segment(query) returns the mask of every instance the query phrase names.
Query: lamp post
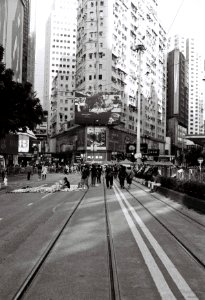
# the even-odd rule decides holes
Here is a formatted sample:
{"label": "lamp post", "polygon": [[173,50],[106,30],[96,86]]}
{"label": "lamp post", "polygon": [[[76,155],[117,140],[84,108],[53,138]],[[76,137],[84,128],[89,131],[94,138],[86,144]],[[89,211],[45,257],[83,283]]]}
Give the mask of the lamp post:
{"label": "lamp post", "polygon": [[137,131],[136,148],[136,152],[135,157],[138,161],[138,163],[140,158],[141,160],[140,144],[141,126],[141,65],[142,59],[141,61],[142,53],[146,50],[143,44],[138,44],[135,49],[132,50],[137,51],[139,57],[138,76],[139,76],[138,81],[138,94],[136,97],[137,116]]}
{"label": "lamp post", "polygon": [[200,172],[200,182],[201,180],[201,165],[203,162],[203,158],[201,157],[198,158],[198,163],[200,164],[199,168]]}

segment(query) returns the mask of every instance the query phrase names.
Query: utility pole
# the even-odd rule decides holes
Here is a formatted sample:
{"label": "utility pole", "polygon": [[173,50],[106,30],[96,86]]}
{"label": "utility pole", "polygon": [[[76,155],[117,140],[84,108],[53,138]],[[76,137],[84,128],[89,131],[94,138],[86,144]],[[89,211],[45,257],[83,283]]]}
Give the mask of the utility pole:
{"label": "utility pole", "polygon": [[99,75],[99,3],[100,2],[96,1],[96,35],[97,33],[96,40],[96,82],[95,80],[96,88],[95,86],[94,91],[95,91],[97,95],[98,93],[98,87],[99,77],[98,79]]}
{"label": "utility pole", "polygon": [[139,76],[138,81],[138,95],[136,95],[136,99],[137,115],[137,132],[136,147],[136,151],[135,158],[137,159],[141,159],[140,144],[141,138],[140,140],[141,130],[141,65],[142,59],[141,61],[142,53],[146,50],[143,44],[138,44],[135,49],[132,50],[137,51],[139,58],[138,75]]}

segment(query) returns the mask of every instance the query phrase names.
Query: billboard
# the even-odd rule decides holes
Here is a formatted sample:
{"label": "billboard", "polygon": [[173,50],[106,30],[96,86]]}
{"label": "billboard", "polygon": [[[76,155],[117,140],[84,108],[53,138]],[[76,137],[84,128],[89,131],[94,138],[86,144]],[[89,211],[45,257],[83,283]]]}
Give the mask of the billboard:
{"label": "billboard", "polygon": [[87,127],[87,150],[97,151],[100,150],[106,150],[106,127]]}
{"label": "billboard", "polygon": [[18,148],[18,152],[28,153],[29,151],[29,136],[21,134],[19,134],[19,139]]}
{"label": "billboard", "polygon": [[99,93],[89,97],[83,97],[75,98],[75,123],[81,125],[116,125],[120,123],[120,118],[122,107],[121,95],[112,94],[114,95],[108,94]]}

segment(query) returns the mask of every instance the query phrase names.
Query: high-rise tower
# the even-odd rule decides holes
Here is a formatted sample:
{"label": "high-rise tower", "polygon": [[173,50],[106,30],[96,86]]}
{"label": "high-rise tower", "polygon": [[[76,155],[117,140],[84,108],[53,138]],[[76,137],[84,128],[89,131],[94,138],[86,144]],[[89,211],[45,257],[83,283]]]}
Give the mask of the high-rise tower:
{"label": "high-rise tower", "polygon": [[170,38],[169,45],[169,50],[175,49],[179,49],[185,56],[186,62],[188,81],[189,98],[188,103],[188,134],[204,134],[204,115],[203,117],[204,111],[205,99],[204,80],[204,58],[199,52],[199,47],[196,40],[193,38],[186,38],[182,36],[177,35]]}
{"label": "high-rise tower", "polygon": [[[61,118],[60,122],[63,122],[74,119],[73,103],[69,103],[68,96],[75,88],[75,80],[76,58],[76,42],[77,20],[77,4],[76,0],[55,0],[50,17],[47,24],[46,37],[45,67],[44,94],[44,108],[49,111],[49,125],[53,124],[57,125],[55,120],[60,113]],[[55,99],[53,99],[52,90],[54,84],[56,88],[56,81],[58,87],[55,91]]]}
{"label": "high-rise tower", "polygon": [[[166,64],[164,64],[164,53],[166,50],[166,35],[157,18],[157,1],[153,0],[147,0],[139,1],[135,0],[113,1],[107,0],[101,1],[92,0],[94,1],[79,0],[78,17],[77,52],[76,61],[77,65],[76,74],[76,90],[92,95],[100,92],[105,93],[112,93],[121,95],[123,109],[121,120],[121,126],[133,132],[137,133],[137,98],[141,100],[141,120],[140,124],[141,134],[141,141],[147,143],[149,148],[159,148],[163,153],[165,137],[166,93]],[[139,62],[139,53],[138,49],[141,44],[146,49],[142,55],[142,63]],[[139,89],[141,96],[137,96]]]}

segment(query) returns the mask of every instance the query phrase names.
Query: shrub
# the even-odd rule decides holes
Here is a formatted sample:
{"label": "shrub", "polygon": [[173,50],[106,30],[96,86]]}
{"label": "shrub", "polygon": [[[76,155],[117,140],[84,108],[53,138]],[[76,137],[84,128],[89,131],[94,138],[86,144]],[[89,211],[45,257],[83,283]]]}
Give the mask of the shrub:
{"label": "shrub", "polygon": [[161,186],[167,188],[167,189],[171,189],[179,192],[182,193],[186,194],[190,196],[204,200],[205,200],[205,184],[201,182],[192,181],[188,180],[189,181],[183,181],[175,178],[163,177],[161,179]]}

